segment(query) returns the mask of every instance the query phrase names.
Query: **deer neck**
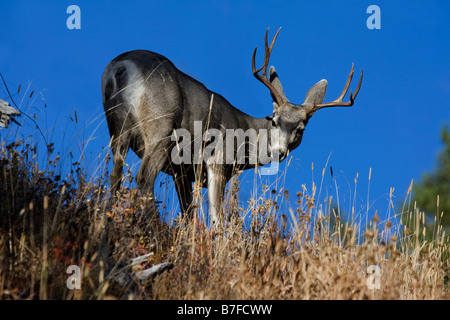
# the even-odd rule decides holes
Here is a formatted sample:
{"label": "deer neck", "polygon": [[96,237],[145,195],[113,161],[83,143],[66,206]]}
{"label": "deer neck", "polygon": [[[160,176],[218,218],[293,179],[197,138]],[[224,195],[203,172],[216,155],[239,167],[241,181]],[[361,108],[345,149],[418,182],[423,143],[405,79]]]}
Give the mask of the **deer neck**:
{"label": "deer neck", "polygon": [[[262,118],[257,118],[246,115],[246,116],[241,118],[243,122],[240,129],[247,130],[254,130],[258,136],[257,151],[257,159],[256,161],[258,166],[263,166],[268,163],[268,157],[270,157],[269,150],[268,148],[272,141],[271,140],[272,129],[274,128],[272,124],[272,115]],[[251,168],[255,167],[256,163],[246,163],[246,168]]]}
{"label": "deer neck", "polygon": [[253,129],[257,131],[258,132],[261,130],[268,130],[269,132],[272,127],[272,115],[262,118],[258,118],[252,117],[247,115],[243,120],[245,120],[246,125],[247,129]]}

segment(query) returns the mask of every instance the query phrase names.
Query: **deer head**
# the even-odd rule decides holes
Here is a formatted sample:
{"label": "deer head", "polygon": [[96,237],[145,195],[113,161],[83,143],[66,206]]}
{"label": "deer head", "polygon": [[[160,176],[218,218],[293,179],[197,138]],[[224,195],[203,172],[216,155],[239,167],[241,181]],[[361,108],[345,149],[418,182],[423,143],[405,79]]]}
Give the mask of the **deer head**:
{"label": "deer head", "polygon": [[310,88],[306,95],[304,102],[299,105],[292,103],[287,99],[276,71],[272,65],[269,70],[269,78],[267,75],[267,70],[270,57],[272,50],[279,32],[282,28],[279,28],[270,45],[268,45],[268,28],[265,34],[265,52],[263,66],[257,70],[255,67],[255,60],[257,48],[255,48],[252,58],[252,67],[253,75],[269,89],[273,100],[273,104],[272,127],[278,129],[279,134],[278,141],[270,146],[271,155],[277,155],[279,161],[283,160],[291,150],[295,149],[301,142],[305,127],[309,120],[316,111],[323,108],[336,106],[345,107],[349,107],[353,105],[362,83],[363,72],[362,70],[358,85],[354,93],[350,92],[350,99],[346,102],[342,101],[346,94],[351,83],[354,71],[354,66],[353,64],[345,86],[340,96],[334,101],[323,103],[327,86],[327,81],[323,79]]}

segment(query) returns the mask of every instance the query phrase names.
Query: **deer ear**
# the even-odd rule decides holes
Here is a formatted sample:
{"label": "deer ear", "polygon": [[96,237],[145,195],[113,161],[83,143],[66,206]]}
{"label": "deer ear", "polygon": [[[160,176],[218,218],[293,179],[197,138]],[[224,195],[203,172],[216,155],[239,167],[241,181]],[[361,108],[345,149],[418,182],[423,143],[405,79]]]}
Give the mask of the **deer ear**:
{"label": "deer ear", "polygon": [[303,105],[310,107],[314,105],[314,104],[318,104],[322,103],[326,93],[327,85],[327,80],[323,79],[310,88],[306,95]]}
{"label": "deer ear", "polygon": [[[271,83],[282,97],[283,101],[288,102],[289,102],[284,93],[283,88],[280,81],[276,71],[274,67],[272,66],[271,65],[269,72],[269,79]],[[272,96],[274,108],[274,111],[279,107],[274,97]]]}

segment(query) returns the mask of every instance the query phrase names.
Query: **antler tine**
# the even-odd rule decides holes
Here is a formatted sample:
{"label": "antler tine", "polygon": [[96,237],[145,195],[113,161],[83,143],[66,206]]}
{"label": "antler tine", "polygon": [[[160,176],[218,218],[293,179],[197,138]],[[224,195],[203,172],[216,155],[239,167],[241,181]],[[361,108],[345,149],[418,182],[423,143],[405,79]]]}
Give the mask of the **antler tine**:
{"label": "antler tine", "polygon": [[257,47],[255,47],[252,58],[252,71],[254,75],[259,73],[263,68],[265,66],[263,66],[257,70],[255,70],[255,58],[257,50]]}
{"label": "antler tine", "polygon": [[334,101],[320,104],[314,105],[307,110],[306,112],[311,115],[316,111],[323,108],[330,107],[338,106],[343,107],[348,107],[353,105],[357,95],[359,93],[362,82],[363,74],[363,70],[361,70],[361,75],[359,80],[358,85],[354,93],[350,92],[350,99],[346,102],[341,101],[347,93],[354,74],[354,64],[352,64],[352,67],[346,83],[344,88],[340,96]]}
{"label": "antler tine", "polygon": [[277,37],[281,29],[281,26],[276,33],[271,43],[270,48],[268,45],[268,35],[269,27],[266,31],[265,36],[265,53],[263,69],[263,75],[266,76],[267,74],[267,69],[271,53]]}
{"label": "antler tine", "polygon": [[355,91],[355,92],[352,97],[352,100],[354,100],[358,94],[361,86],[363,75],[363,70],[361,70],[361,75],[359,80],[358,85]]}
{"label": "antler tine", "polygon": [[[269,48],[268,41],[268,35],[269,27],[266,31],[265,36],[265,52],[263,66],[256,70],[255,63],[255,59],[257,50],[257,46],[253,52],[252,61],[252,69],[253,75],[269,89],[280,107],[284,102],[282,97],[268,79],[267,74],[267,69],[270,58],[270,55],[275,43],[277,37],[281,29],[281,26],[276,33]],[[258,74],[262,69],[262,75]]]}
{"label": "antler tine", "polygon": [[353,77],[354,71],[354,63],[352,63],[352,67],[346,83],[344,88],[341,94],[335,101],[342,101],[342,100],[345,96],[347,92]]}

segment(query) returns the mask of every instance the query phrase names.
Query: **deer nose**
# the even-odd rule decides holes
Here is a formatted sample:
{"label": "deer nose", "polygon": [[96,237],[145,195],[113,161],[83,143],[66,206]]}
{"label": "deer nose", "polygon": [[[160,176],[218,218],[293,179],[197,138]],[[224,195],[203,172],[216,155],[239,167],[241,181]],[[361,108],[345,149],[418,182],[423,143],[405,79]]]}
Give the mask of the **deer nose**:
{"label": "deer nose", "polygon": [[280,150],[276,152],[275,152],[274,156],[277,161],[282,161],[286,157],[287,153],[286,151]]}

